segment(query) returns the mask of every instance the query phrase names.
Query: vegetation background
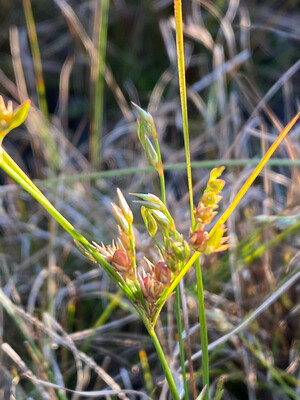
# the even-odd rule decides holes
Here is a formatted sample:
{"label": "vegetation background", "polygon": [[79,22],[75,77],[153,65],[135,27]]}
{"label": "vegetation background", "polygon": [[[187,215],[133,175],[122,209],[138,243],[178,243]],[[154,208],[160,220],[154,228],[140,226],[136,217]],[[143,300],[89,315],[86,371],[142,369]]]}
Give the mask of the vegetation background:
{"label": "vegetation background", "polygon": [[[154,192],[159,186],[137,139],[135,118],[130,100],[149,110],[156,123],[167,174],[167,201],[178,227],[188,235],[189,213],[177,69],[172,0],[114,1],[17,0],[0,2],[0,93],[18,103],[30,97],[33,105],[26,123],[5,139],[4,146],[8,152],[38,185],[61,212],[80,230],[94,241],[108,243],[116,233],[110,202],[115,200],[117,186],[125,192]],[[71,239],[33,199],[0,172],[1,286],[16,313],[16,321],[0,310],[1,373],[0,397],[8,400],[10,389],[18,398],[61,398],[58,391],[21,377],[28,367],[34,376],[44,381],[43,366],[22,339],[19,328],[26,324],[52,370],[56,382],[68,388],[89,391],[120,387],[142,391],[152,398],[166,398],[162,371],[149,337],[135,313],[102,271],[78,252]],[[227,224],[232,247],[226,254],[214,255],[202,260],[209,335],[211,346],[211,378],[214,386],[222,376],[225,386],[224,399],[258,399],[283,400],[300,398],[299,287],[297,279],[300,268],[300,222],[299,123],[276,153],[275,157],[249,191]],[[300,9],[297,1],[186,1],[183,6],[191,145],[195,199],[199,199],[211,168],[218,165],[227,165],[226,182],[221,208],[225,208],[277,134],[299,109],[299,69]],[[201,359],[198,353],[201,346],[197,326],[197,304],[195,296],[195,275],[191,268],[185,279],[185,316],[189,321],[191,337],[190,352],[195,355],[194,368],[197,387],[201,389]],[[164,348],[177,367],[176,332],[171,300],[161,317],[159,331]],[[144,230],[138,207],[132,204],[136,216],[138,248],[146,254],[152,254],[152,245]],[[251,320],[243,329],[218,346],[216,340],[234,329],[245,317]]]}

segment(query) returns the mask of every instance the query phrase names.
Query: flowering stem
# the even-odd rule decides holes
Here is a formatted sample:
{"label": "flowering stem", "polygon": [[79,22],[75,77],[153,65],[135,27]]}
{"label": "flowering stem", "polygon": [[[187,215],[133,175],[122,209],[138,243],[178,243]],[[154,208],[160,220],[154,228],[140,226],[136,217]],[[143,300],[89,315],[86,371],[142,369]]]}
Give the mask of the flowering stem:
{"label": "flowering stem", "polygon": [[201,338],[202,360],[203,386],[207,388],[204,395],[204,399],[209,398],[209,392],[208,388],[209,382],[209,364],[208,343],[207,326],[206,322],[205,307],[204,295],[202,274],[200,262],[198,257],[195,263],[196,268],[197,284],[198,293],[199,311],[200,332]]}
{"label": "flowering stem", "polygon": [[[3,148],[2,153],[1,167],[18,183],[33,196],[36,200],[40,202],[53,217],[61,224],[63,228],[75,238],[81,242],[83,237],[74,228],[56,209],[47,199],[34,184],[14,161],[13,161]],[[84,244],[88,244],[88,240],[84,240]]]}
{"label": "flowering stem", "polygon": [[161,346],[154,329],[148,322],[144,320],[145,325],[152,340],[156,349],[159,358],[169,385],[170,390],[172,394],[172,399],[175,400],[180,400],[180,398],[175,382],[168,363],[164,354],[164,352]]}
{"label": "flowering stem", "polygon": [[[174,0],[175,28],[176,26],[176,38],[178,61],[178,68],[179,84],[181,103],[183,126],[184,142],[186,158],[188,183],[190,203],[190,209],[193,229],[195,229],[197,224],[195,220],[194,213],[193,191],[191,165],[190,153],[189,134],[188,124],[187,101],[186,90],[185,69],[184,46],[183,37],[182,14],[182,7],[181,0]],[[202,277],[201,268],[199,257],[197,257],[195,261],[196,266],[197,284],[197,289],[199,308],[200,336],[201,335],[202,352],[203,386],[207,386],[209,389],[209,366],[208,345],[204,298]],[[204,395],[204,400],[208,400],[208,388]]]}
{"label": "flowering stem", "polygon": [[182,115],[183,125],[184,143],[186,159],[187,167],[187,174],[189,191],[190,203],[190,207],[192,222],[193,227],[195,222],[193,211],[194,208],[193,195],[192,176],[191,169],[190,148],[189,139],[188,116],[187,109],[186,82],[185,77],[185,67],[184,46],[183,37],[182,14],[182,7],[181,0],[174,0],[174,9],[175,21],[176,37],[178,68],[179,85],[181,104]]}
{"label": "flowering stem", "polygon": [[184,343],[182,335],[183,327],[182,328],[181,311],[180,293],[180,289],[179,284],[176,288],[175,295],[175,304],[176,310],[177,324],[179,339],[180,359],[182,370],[183,379],[184,387],[184,396],[186,400],[189,400],[189,395],[187,382],[186,371],[185,363],[184,348]]}
{"label": "flowering stem", "polygon": [[[181,317],[180,300],[180,288],[177,284],[175,291],[175,310],[177,323],[178,337],[180,353],[180,361],[182,370],[184,386],[185,394],[185,399],[188,400],[188,389],[186,373],[185,362],[184,346],[183,335],[183,330]],[[166,206],[166,190],[165,185],[164,170],[161,155],[160,146],[158,140],[156,136],[154,139],[158,158],[159,162],[159,166],[157,169],[159,176],[161,188],[161,199]],[[166,228],[166,235],[169,236],[168,230]],[[159,250],[161,247],[159,244],[158,246]]]}

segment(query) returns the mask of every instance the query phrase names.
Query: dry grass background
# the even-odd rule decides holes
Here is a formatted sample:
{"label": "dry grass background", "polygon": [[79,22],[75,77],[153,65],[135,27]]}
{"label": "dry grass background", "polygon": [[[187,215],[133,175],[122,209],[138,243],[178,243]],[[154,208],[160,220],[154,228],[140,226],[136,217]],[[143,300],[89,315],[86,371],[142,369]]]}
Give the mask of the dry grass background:
{"label": "dry grass background", "polygon": [[[50,200],[77,228],[98,242],[109,242],[116,232],[110,205],[119,186],[125,193],[154,191],[158,186],[137,139],[135,120],[130,101],[140,104],[152,114],[156,123],[167,173],[167,201],[179,227],[187,233],[189,222],[188,194],[184,167],[180,164],[185,160],[181,127],[180,103],[178,90],[172,1],[164,0],[138,2],[117,0],[110,3],[108,26],[107,49],[103,88],[103,114],[100,118],[101,155],[91,161],[91,126],[95,105],[95,61],[98,57],[97,36],[101,12],[96,1],[32,1],[46,94],[43,98],[43,84],[39,76],[38,60],[30,46],[23,9],[29,3],[25,1],[1,2],[0,31],[0,92],[18,103],[29,96],[33,105],[26,124],[4,140],[5,149],[38,184]],[[149,338],[127,300],[121,297],[107,276],[79,253],[71,240],[37,203],[1,174],[0,203],[1,257],[0,280],[5,297],[1,298],[12,311],[13,319],[0,307],[1,376],[0,397],[21,399],[62,398],[58,391],[44,385],[45,375],[43,360],[36,359],[30,344],[23,341],[20,329],[28,330],[47,361],[57,384],[76,391],[91,391],[123,388],[147,392],[151,398],[166,398],[162,372]],[[203,259],[213,386],[221,376],[225,382],[224,399],[258,399],[283,400],[300,398],[299,288],[300,254],[300,222],[299,123],[276,153],[276,160],[266,168],[227,223],[233,247],[226,254]],[[193,169],[196,200],[204,187],[210,170],[214,165],[227,164],[226,185],[221,207],[226,207],[259,158],[299,107],[299,7],[296,1],[195,1],[184,1],[184,22],[192,160],[198,162]],[[199,351],[201,347],[198,335],[194,271],[190,270],[185,280],[184,315],[189,320],[191,345],[198,388],[201,384]],[[159,334],[170,361],[176,363],[177,354],[175,324],[171,299],[160,319]],[[138,208],[133,205],[136,213],[138,248],[151,255],[151,243],[144,231]],[[146,351],[155,390],[150,394],[151,382],[145,378],[144,354],[142,350]],[[231,333],[220,346],[217,341],[240,324],[246,318],[250,319],[240,331]],[[92,398],[92,393],[84,395],[65,393],[68,399]],[[141,394],[122,394],[122,398],[139,399]],[[111,394],[97,394],[98,398],[117,398]]]}

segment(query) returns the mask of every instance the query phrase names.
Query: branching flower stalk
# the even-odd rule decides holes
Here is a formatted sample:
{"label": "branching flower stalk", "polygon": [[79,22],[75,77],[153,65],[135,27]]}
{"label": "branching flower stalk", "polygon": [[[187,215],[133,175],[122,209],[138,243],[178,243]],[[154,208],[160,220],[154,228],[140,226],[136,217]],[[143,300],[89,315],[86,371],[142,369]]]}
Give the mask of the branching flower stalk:
{"label": "branching flower stalk", "polygon": [[[160,181],[161,193],[161,199],[165,206],[167,206],[166,201],[166,191],[165,184],[164,171],[159,142],[157,136],[157,131],[152,116],[134,103],[132,103],[139,115],[137,122],[137,126],[138,136],[143,147],[150,164],[152,164],[158,173]],[[185,400],[188,400],[188,385],[186,373],[184,348],[183,331],[181,316],[180,286],[178,285],[175,290],[175,309],[179,342],[181,367],[183,380]],[[144,205],[141,210],[144,221],[147,228],[163,259],[164,249],[155,235],[157,229],[157,225],[153,217]],[[155,143],[155,150],[154,150],[150,141],[151,136]],[[169,232],[166,228],[165,234],[168,239],[169,236]],[[165,264],[164,268],[168,268],[166,263],[162,262]],[[171,274],[168,279],[169,281],[171,278]]]}

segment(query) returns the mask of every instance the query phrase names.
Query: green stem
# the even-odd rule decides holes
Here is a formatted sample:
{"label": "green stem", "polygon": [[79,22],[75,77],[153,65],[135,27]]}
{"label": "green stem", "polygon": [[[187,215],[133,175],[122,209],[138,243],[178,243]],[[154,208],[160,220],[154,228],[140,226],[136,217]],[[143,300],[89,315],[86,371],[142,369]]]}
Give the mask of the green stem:
{"label": "green stem", "polygon": [[181,316],[181,310],[180,293],[180,289],[179,284],[176,288],[175,293],[175,305],[176,309],[177,325],[179,339],[180,359],[182,371],[184,386],[184,396],[186,400],[189,400],[189,393],[188,389],[186,372],[185,361],[184,343],[182,335],[183,330]]}
{"label": "green stem", "polygon": [[[1,166],[7,173],[9,175],[19,184],[27,191],[39,202],[43,205],[46,209],[62,226],[62,227],[76,239],[82,241],[83,238],[75,229],[56,209],[39,190],[27,176],[23,171],[21,176],[19,172],[20,168],[10,158],[10,163],[5,162],[5,156],[3,155]],[[89,244],[87,240],[83,241]]]}
{"label": "green stem", "polygon": [[[178,60],[178,68],[179,86],[180,94],[183,125],[184,142],[186,159],[188,184],[190,203],[190,209],[193,229],[195,229],[197,224],[195,220],[194,213],[193,191],[190,153],[189,134],[188,124],[187,101],[186,91],[185,66],[183,32],[182,19],[182,7],[181,0],[174,0],[174,9],[176,33],[176,40]],[[208,386],[204,396],[204,400],[209,400],[209,368],[208,345],[205,310],[202,275],[201,267],[199,258],[197,256],[196,261],[197,289],[199,310],[200,331],[203,355],[202,358],[203,380],[203,386]]]}
{"label": "green stem", "polygon": [[149,325],[149,322],[144,320],[145,325],[152,340],[156,349],[159,358],[169,385],[170,390],[172,394],[172,399],[175,400],[180,400],[180,397],[173,377],[167,360],[165,356],[162,348],[155,332],[154,328]]}
{"label": "green stem", "polygon": [[178,67],[179,86],[181,103],[182,117],[183,123],[184,145],[185,149],[187,174],[189,192],[190,204],[190,208],[192,221],[192,225],[195,226],[195,220],[193,211],[194,207],[193,196],[193,187],[192,182],[191,163],[190,154],[189,133],[188,123],[187,102],[186,90],[185,69],[184,44],[183,38],[182,15],[182,7],[181,0],[174,0],[174,12],[175,18],[176,36]]}
{"label": "green stem", "polygon": [[37,35],[33,13],[32,9],[31,0],[23,0],[23,5],[26,22],[28,34],[32,55],[33,64],[35,75],[39,106],[45,117],[48,119],[48,109],[46,97],[46,92],[43,75],[41,57],[39,48]]}
{"label": "green stem", "polygon": [[202,274],[200,262],[199,257],[198,257],[195,263],[196,268],[197,282],[198,299],[199,307],[199,311],[200,333],[201,337],[202,359],[203,382],[203,386],[207,388],[204,395],[204,399],[209,399],[209,364],[208,343],[207,326],[206,321],[205,306],[204,295]]}
{"label": "green stem", "polygon": [[104,75],[105,69],[106,49],[107,41],[108,19],[110,0],[102,0],[101,2],[97,0],[97,10],[95,16],[94,29],[95,27],[95,46],[97,50],[93,56],[93,66],[91,87],[95,83],[94,98],[94,103],[93,114],[91,124],[91,138],[90,142],[91,148],[90,147],[91,160],[94,164],[98,162],[101,149],[101,134],[103,118],[104,90]]}
{"label": "green stem", "polygon": [[[109,170],[78,174],[74,174],[70,176],[62,176],[40,180],[35,180],[35,181],[39,187],[47,186],[59,183],[71,184],[75,182],[79,182],[89,180],[95,180],[103,178],[119,177],[124,176],[145,173],[150,173],[157,170],[152,166],[138,167],[134,167],[119,169],[113,169]],[[216,160],[193,161],[191,164],[192,168],[212,168],[223,165],[229,168],[232,168],[236,166],[251,166],[256,165],[259,161],[258,157],[251,159]],[[295,160],[274,158],[269,160],[267,164],[270,166],[300,166],[300,159]],[[186,169],[186,162],[178,163],[164,164],[164,170],[173,171]]]}

